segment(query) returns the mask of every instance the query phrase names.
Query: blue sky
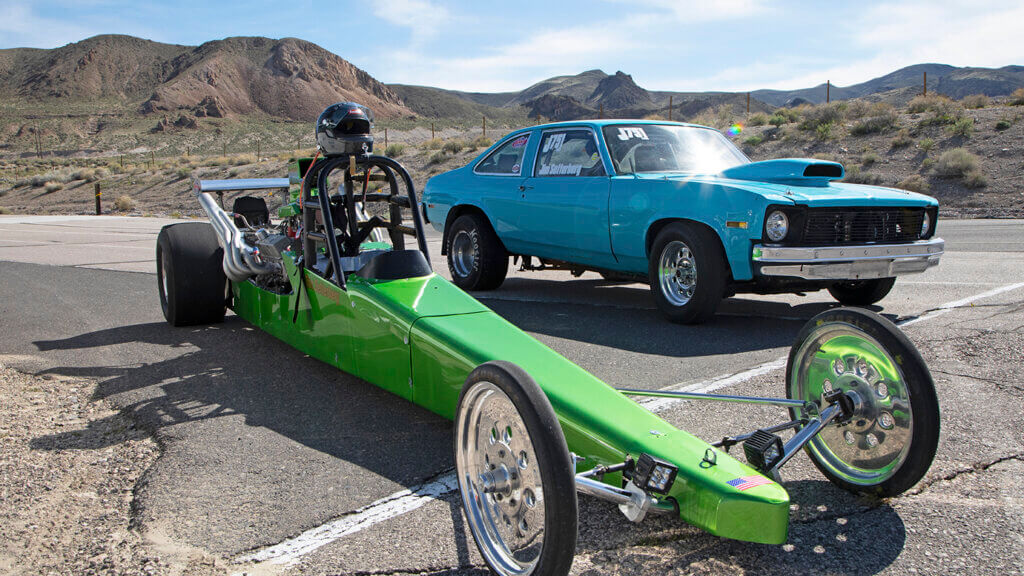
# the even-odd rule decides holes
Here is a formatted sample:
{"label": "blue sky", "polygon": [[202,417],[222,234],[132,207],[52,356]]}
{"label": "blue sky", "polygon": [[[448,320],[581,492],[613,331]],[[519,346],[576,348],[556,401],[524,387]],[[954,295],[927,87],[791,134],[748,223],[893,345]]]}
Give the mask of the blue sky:
{"label": "blue sky", "polygon": [[907,65],[925,62],[992,67],[1024,63],[1024,10],[1023,1],[895,0],[884,2],[770,2],[766,0],[720,0],[716,1],[628,0],[479,2],[430,0],[372,0],[359,2],[295,0],[234,3],[224,0],[157,2],[149,0],[0,0],[0,49],[20,46],[52,48],[102,33],[128,34],[162,42],[191,45],[229,36],[250,35],[303,38],[323,46],[385,82],[419,84],[474,91],[519,90],[541,79],[596,68],[629,72],[642,87],[655,90],[745,90],[761,88],[803,88],[829,80],[840,86],[861,82]]}

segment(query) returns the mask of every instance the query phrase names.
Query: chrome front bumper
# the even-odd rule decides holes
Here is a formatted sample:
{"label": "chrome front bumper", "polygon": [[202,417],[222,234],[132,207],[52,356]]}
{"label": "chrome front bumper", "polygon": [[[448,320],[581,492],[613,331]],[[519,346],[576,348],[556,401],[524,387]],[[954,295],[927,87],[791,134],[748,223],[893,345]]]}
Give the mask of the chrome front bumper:
{"label": "chrome front bumper", "polygon": [[906,244],[837,246],[821,247],[784,247],[755,245],[752,254],[755,272],[765,276],[775,276],[792,277],[810,280],[852,280],[886,278],[905,274],[920,273],[937,264],[944,251],[944,242],[940,237]]}

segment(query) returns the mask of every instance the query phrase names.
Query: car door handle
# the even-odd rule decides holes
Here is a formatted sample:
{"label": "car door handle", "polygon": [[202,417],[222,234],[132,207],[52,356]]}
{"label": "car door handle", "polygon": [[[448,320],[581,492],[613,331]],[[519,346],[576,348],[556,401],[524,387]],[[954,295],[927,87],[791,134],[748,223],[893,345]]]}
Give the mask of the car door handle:
{"label": "car door handle", "polygon": [[519,187],[520,192],[521,191],[525,191],[529,189],[533,189],[534,188],[533,186],[521,185]]}

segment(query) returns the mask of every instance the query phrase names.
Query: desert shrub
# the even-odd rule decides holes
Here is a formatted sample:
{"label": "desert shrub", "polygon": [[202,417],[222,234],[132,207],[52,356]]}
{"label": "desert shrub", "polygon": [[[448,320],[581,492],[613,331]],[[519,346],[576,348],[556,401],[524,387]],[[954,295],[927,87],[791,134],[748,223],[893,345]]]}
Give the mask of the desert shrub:
{"label": "desert shrub", "polygon": [[891,142],[891,147],[894,149],[903,148],[908,146],[914,142],[908,130],[901,128]]}
{"label": "desert shrub", "polygon": [[89,182],[95,181],[97,179],[96,174],[96,169],[84,168],[74,171],[71,175],[71,180],[83,180]]}
{"label": "desert shrub", "polygon": [[239,168],[231,168],[228,173],[229,178],[230,177],[234,177],[238,176],[239,172]]}
{"label": "desert shrub", "polygon": [[44,185],[48,180],[51,174],[47,173],[48,174],[40,174],[32,176],[29,180],[29,184],[33,187],[40,187]]}
{"label": "desert shrub", "polygon": [[970,117],[965,116],[956,120],[953,124],[948,127],[948,131],[953,135],[965,138],[970,138],[974,130],[974,120]]}
{"label": "desert shrub", "polygon": [[869,117],[861,120],[854,124],[850,131],[854,135],[863,135],[886,132],[896,127],[898,121],[898,117],[895,112],[891,111],[882,115]]}
{"label": "desert shrub", "polygon": [[967,109],[979,109],[987,107],[990,103],[989,98],[983,94],[975,94],[963,97],[960,102],[963,107]]}
{"label": "desert shrub", "polygon": [[191,173],[191,171],[187,166],[183,166],[178,168],[175,172],[175,176],[180,179],[183,179],[189,177]]}
{"label": "desert shrub", "polygon": [[95,175],[96,179],[102,179],[110,177],[110,170],[106,167],[101,166],[95,169]]}
{"label": "desert shrub", "polygon": [[478,148],[487,148],[493,144],[492,140],[482,135],[477,137],[471,142],[471,146],[475,149]]}
{"label": "desert shrub", "polygon": [[1010,104],[1018,106],[1024,105],[1024,88],[1019,88],[1012,93],[1010,101]]}
{"label": "desert shrub", "polygon": [[1013,125],[1010,121],[1003,119],[995,123],[995,130],[1000,131],[1009,129]]}
{"label": "desert shrub", "polygon": [[783,125],[789,123],[788,119],[784,116],[776,113],[771,116],[767,122],[773,126],[778,127]]}
{"label": "desert shrub", "polygon": [[955,106],[955,103],[947,97],[942,95],[933,93],[928,95],[920,95],[913,98],[908,104],[908,112],[913,113],[934,112],[944,110],[949,108]]}
{"label": "desert shrub", "polygon": [[946,177],[954,177],[963,176],[971,172],[976,172],[980,170],[980,162],[978,157],[963,148],[957,148],[945,151],[938,159],[935,165],[935,170],[936,174]]}
{"label": "desert shrub", "polygon": [[431,155],[429,159],[428,164],[439,164],[444,162],[446,158],[444,151],[438,151]]}
{"label": "desert shrub", "polygon": [[851,183],[866,184],[877,184],[881,183],[882,179],[879,175],[863,170],[859,166],[854,165],[847,167],[847,169],[843,181]]}
{"label": "desert shrub", "polygon": [[964,174],[962,178],[965,186],[971,189],[984,188],[987,184],[987,179],[980,170],[971,170]]}
{"label": "desert shrub", "polygon": [[919,144],[919,148],[926,154],[931,151],[935,144],[935,140],[931,138],[923,138]]}
{"label": "desert shrub", "polygon": [[880,161],[880,157],[877,153],[870,151],[864,153],[861,157],[861,163],[864,167],[868,167]]}
{"label": "desert shrub", "polygon": [[434,138],[425,142],[423,145],[426,149],[430,150],[434,150],[441,149],[444,144],[443,140],[438,138]]}
{"label": "desert shrub", "polygon": [[817,139],[822,141],[831,139],[835,137],[835,134],[833,133],[833,129],[835,125],[832,121],[827,123],[818,125],[815,129],[815,135]]}
{"label": "desert shrub", "polygon": [[898,188],[915,192],[924,193],[929,191],[930,186],[927,180],[919,174],[914,174],[901,181],[896,185]]}
{"label": "desert shrub", "polygon": [[51,193],[59,190],[64,187],[63,183],[56,181],[49,181],[44,183],[44,189],[46,193]]}
{"label": "desert shrub", "polygon": [[935,165],[936,161],[933,157],[925,157],[922,161],[920,168],[922,171],[926,171],[930,169]]}
{"label": "desert shrub", "polygon": [[744,139],[743,142],[745,145],[752,146],[756,146],[762,143],[764,140],[763,136],[759,135],[753,135]]}
{"label": "desert shrub", "polygon": [[115,208],[119,211],[125,212],[130,211],[134,208],[134,201],[130,196],[126,195],[120,195],[115,201]]}
{"label": "desert shrub", "polygon": [[230,164],[230,159],[224,156],[216,156],[208,158],[202,162],[202,166],[208,167],[212,167],[223,166]]}
{"label": "desert shrub", "polygon": [[405,149],[405,145],[400,143],[395,143],[387,146],[385,150],[385,156],[396,158],[402,155]]}
{"label": "desert shrub", "polygon": [[748,118],[747,123],[748,126],[760,126],[764,125],[768,122],[768,118],[766,114],[760,113],[755,113]]}
{"label": "desert shrub", "polygon": [[170,214],[170,218],[177,219],[182,219],[182,215],[180,211],[175,211]]}
{"label": "desert shrub", "polygon": [[10,209],[6,208],[7,207],[0,206],[0,215],[6,215],[11,214],[11,213]]}
{"label": "desert shrub", "polygon": [[456,139],[445,142],[442,148],[443,151],[451,154],[455,154],[461,151],[465,146],[465,142],[461,140]]}
{"label": "desert shrub", "polygon": [[817,130],[820,126],[834,125],[842,121],[843,117],[843,112],[846,107],[843,103],[831,103],[812,107],[807,109],[800,124],[800,129],[810,131]]}

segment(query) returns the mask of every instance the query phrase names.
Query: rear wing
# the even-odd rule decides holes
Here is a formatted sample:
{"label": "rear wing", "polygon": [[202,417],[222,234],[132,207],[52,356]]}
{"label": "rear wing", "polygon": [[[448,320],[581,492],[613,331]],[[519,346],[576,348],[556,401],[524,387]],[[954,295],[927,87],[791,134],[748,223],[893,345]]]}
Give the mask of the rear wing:
{"label": "rear wing", "polygon": [[197,196],[198,194],[208,192],[222,193],[228,191],[261,190],[267,190],[288,189],[292,183],[291,178],[250,178],[246,179],[207,180],[193,179],[193,190]]}

